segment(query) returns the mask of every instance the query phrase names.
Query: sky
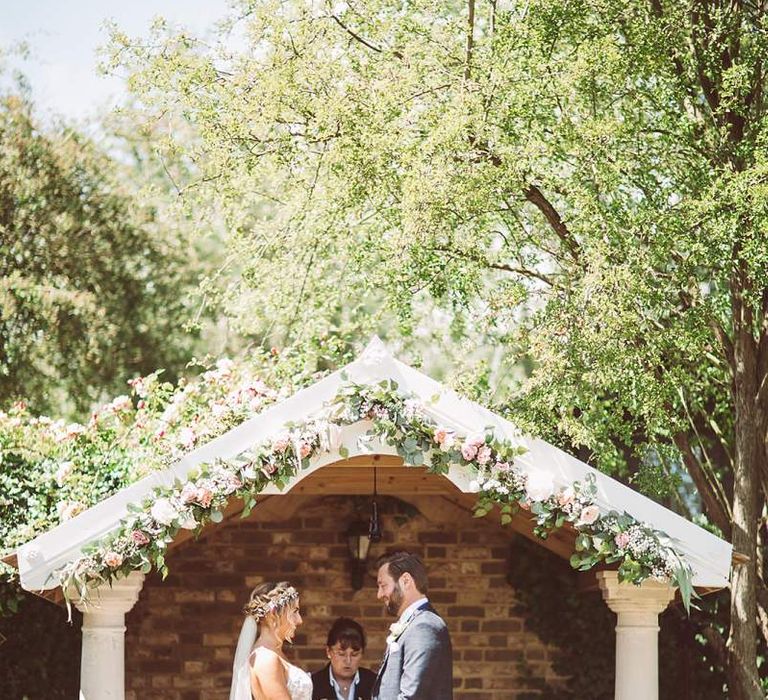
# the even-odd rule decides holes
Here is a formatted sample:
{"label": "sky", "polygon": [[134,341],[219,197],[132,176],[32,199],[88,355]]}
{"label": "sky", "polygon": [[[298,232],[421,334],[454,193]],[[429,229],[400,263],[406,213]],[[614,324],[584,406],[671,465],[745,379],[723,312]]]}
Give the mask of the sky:
{"label": "sky", "polygon": [[106,109],[125,93],[120,79],[98,75],[97,49],[106,43],[107,34],[104,25],[107,20],[114,20],[122,30],[132,36],[146,35],[153,17],[158,15],[187,28],[194,34],[202,34],[226,14],[229,3],[223,0],[0,0],[0,47],[7,48],[25,40],[31,49],[30,58],[23,61],[13,60],[10,67],[19,69],[27,76],[39,114],[46,119],[62,116],[69,120],[84,121],[100,110]]}

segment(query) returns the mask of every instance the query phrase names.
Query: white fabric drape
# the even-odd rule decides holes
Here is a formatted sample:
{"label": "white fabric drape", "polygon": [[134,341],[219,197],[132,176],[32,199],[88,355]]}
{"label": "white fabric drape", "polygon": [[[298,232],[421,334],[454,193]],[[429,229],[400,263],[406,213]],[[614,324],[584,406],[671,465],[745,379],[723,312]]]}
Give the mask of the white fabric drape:
{"label": "white fabric drape", "polygon": [[247,616],[243,623],[239,637],[233,664],[233,676],[229,700],[252,700],[250,684],[250,673],[248,659],[257,636],[257,623],[253,617]]}

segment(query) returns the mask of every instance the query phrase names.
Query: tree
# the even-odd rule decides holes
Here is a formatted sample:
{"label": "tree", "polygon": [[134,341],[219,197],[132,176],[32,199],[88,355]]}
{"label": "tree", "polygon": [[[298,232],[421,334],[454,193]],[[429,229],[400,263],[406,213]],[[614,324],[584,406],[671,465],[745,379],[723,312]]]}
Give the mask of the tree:
{"label": "tree", "polygon": [[137,45],[115,30],[111,65],[129,68],[131,85],[149,112],[193,124],[199,138],[188,147],[171,132],[166,147],[182,150],[200,169],[184,193],[192,206],[211,203],[228,218],[242,275],[229,312],[242,318],[236,304],[268,291],[267,314],[251,314],[244,328],[314,335],[328,328],[337,299],[373,297],[398,312],[406,334],[418,325],[426,297],[450,310],[453,325],[482,330],[533,365],[531,377],[509,401],[512,418],[543,435],[558,434],[598,467],[647,484],[663,473],[690,480],[694,498],[679,498],[678,508],[702,512],[705,523],[730,538],[738,555],[733,571],[727,641],[711,626],[700,630],[728,668],[730,698],[763,698],[756,658],[768,638],[764,511],[768,494],[768,211],[765,113],[767,36],[762,3],[638,0],[395,3],[376,0],[364,3],[243,2],[227,31],[240,27],[248,45],[235,55],[157,24],[153,42]]}
{"label": "tree", "polygon": [[7,94],[0,103],[0,401],[5,406],[22,399],[37,411],[48,410],[86,412],[94,400],[124,387],[125,380],[164,365],[173,374],[183,366],[192,345],[183,323],[190,314],[185,300],[195,278],[195,255],[178,229],[165,229],[149,207],[142,206],[125,182],[127,167],[111,159],[73,129],[58,126],[45,131],[35,124],[30,102],[22,97]]}

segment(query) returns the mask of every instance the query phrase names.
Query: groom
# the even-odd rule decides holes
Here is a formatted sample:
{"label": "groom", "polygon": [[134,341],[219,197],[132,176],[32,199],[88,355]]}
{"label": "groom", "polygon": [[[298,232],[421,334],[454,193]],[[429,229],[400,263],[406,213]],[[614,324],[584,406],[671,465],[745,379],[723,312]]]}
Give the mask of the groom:
{"label": "groom", "polygon": [[379,560],[377,580],[378,589],[377,598],[383,602],[388,613],[398,620],[390,626],[390,634],[387,638],[387,648],[373,688],[372,700],[452,700],[452,647],[447,627],[427,599],[427,572],[419,556],[401,551],[386,555]]}

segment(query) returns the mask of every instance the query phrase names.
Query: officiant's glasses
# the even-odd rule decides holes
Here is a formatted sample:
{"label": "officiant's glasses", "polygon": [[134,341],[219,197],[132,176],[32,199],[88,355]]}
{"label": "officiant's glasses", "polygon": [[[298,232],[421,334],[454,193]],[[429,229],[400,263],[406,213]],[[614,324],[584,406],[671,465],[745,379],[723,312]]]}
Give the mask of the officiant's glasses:
{"label": "officiant's glasses", "polygon": [[346,659],[352,660],[359,659],[362,654],[362,649],[354,649],[349,647],[345,648],[341,648],[337,646],[335,646],[330,649],[330,653],[335,657],[339,659]]}

